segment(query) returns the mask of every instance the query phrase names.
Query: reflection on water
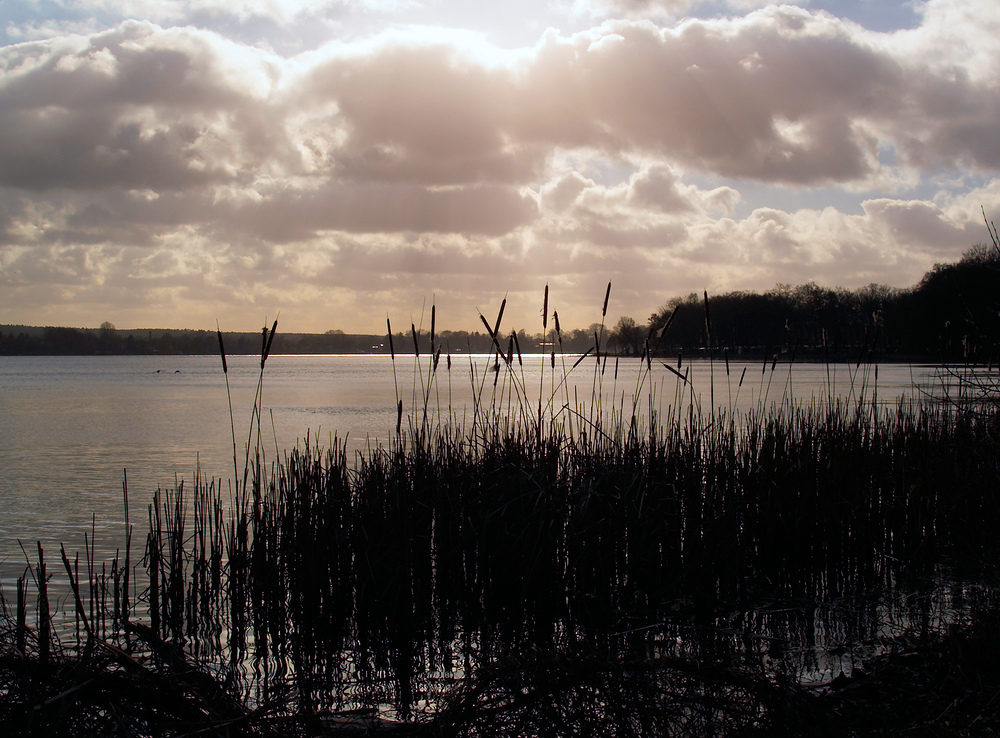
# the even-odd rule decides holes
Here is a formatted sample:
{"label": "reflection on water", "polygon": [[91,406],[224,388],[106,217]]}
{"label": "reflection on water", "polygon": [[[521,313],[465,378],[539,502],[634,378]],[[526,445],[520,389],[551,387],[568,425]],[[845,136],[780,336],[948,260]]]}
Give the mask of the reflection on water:
{"label": "reflection on water", "polygon": [[[612,658],[688,657],[711,661],[750,661],[767,670],[821,679],[850,666],[896,627],[930,629],[965,612],[976,594],[958,563],[975,557],[989,512],[965,497],[945,499],[958,479],[952,467],[979,430],[921,425],[919,413],[892,417],[900,398],[921,397],[937,385],[933,368],[904,366],[685,364],[686,382],[664,367],[632,361],[581,364],[568,383],[539,356],[494,375],[486,357],[427,381],[428,366],[381,356],[274,357],[264,381],[261,432],[265,471],[282,458],[273,485],[233,528],[202,521],[217,549],[173,562],[155,559],[158,632],[195,641],[202,626],[251,663],[258,686],[295,672],[311,699],[411,706],[449,680],[514,653],[562,651],[608,654]],[[229,509],[234,446],[224,379],[214,357],[4,358],[0,364],[0,550],[8,583],[24,569],[16,541],[42,540],[50,552],[96,540],[98,560],[120,547],[124,532],[121,485],[127,467],[132,524],[144,534],[151,491],[200,478],[220,479],[218,504]],[[260,361],[253,356],[229,359],[238,467],[242,468]],[[572,437],[492,436],[476,423],[510,409],[530,420],[540,403],[543,416]],[[408,424],[425,418],[439,444],[394,446],[398,399]],[[602,433],[633,414],[675,421],[662,435]],[[341,457],[284,456],[307,433]],[[225,555],[232,573],[226,598],[210,575]],[[163,522],[164,540],[149,550],[170,550],[171,523]],[[757,412],[756,423],[728,424],[748,410]],[[450,417],[462,434],[438,433]],[[713,416],[708,397],[726,412]],[[826,414],[838,402],[850,412]],[[940,558],[939,544],[955,556]],[[796,412],[799,400],[814,410]]]}
{"label": "reflection on water", "polygon": [[[126,473],[134,511],[141,514],[154,490],[192,482],[197,474],[232,480],[233,442],[225,380],[217,356],[115,357],[0,357],[0,573],[6,580],[24,567],[17,541],[65,542],[72,547],[82,547],[84,533],[95,529],[99,550],[111,554],[121,543],[124,528],[121,492]],[[307,436],[329,446],[334,437],[345,440],[349,455],[390,441],[395,431],[397,398],[403,402],[404,417],[422,413],[427,359],[400,358],[394,363],[384,355],[366,356],[270,356],[263,388],[263,434],[270,442],[265,450],[273,460]],[[651,402],[662,412],[673,403],[707,403],[711,395],[719,406],[743,410],[793,400],[822,401],[831,396],[847,399],[873,396],[887,405],[936,385],[933,368],[886,364],[878,368],[854,365],[709,363],[684,363],[691,387],[679,389],[676,377],[658,363],[639,389],[640,408]],[[442,360],[439,381],[426,401],[433,418],[469,418],[474,395],[493,396],[491,357],[456,356],[449,371]],[[520,369],[525,389],[559,405],[590,400],[594,382],[594,364],[589,358],[572,372],[569,384],[559,384],[564,372],[559,359],[554,372],[544,356],[529,356]],[[242,470],[260,358],[247,356],[228,359],[239,464]],[[599,381],[608,405],[630,406],[638,385],[639,360],[606,361]]]}
{"label": "reflection on water", "polygon": [[[747,420],[743,426],[683,418],[648,435],[586,424],[571,437],[562,423],[545,432],[488,423],[477,436],[430,435],[364,458],[352,472],[344,456],[295,453],[243,508],[229,544],[229,608],[218,615],[231,625],[229,651],[253,663],[252,683],[263,692],[292,675],[303,699],[318,705],[393,703],[404,713],[422,699],[432,699],[443,678],[477,673],[486,666],[536,654],[600,655],[615,662],[634,664],[675,658],[818,680],[846,669],[898,629],[929,631],[967,613],[977,600],[982,561],[995,561],[996,474],[993,466],[975,462],[993,447],[993,420],[916,410],[893,413],[832,412],[822,407]],[[184,613],[217,599],[214,593],[173,588],[199,566],[196,558],[160,570],[163,633],[178,638],[196,631]],[[169,525],[155,550],[170,549]]]}

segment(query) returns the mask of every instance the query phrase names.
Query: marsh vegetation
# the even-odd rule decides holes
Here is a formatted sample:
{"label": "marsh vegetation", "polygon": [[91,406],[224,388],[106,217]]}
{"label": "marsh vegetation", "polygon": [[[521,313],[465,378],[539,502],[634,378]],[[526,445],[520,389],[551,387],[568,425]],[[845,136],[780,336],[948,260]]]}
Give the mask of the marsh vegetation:
{"label": "marsh vegetation", "polygon": [[[375,729],[462,735],[734,735],[786,731],[847,735],[857,727],[829,702],[840,674],[847,679],[873,656],[982,623],[993,610],[1000,512],[999,415],[989,404],[929,401],[885,408],[876,402],[877,378],[859,360],[851,401],[779,403],[739,412],[725,402],[748,380],[730,374],[725,354],[714,364],[708,408],[700,410],[683,360],[669,362],[670,383],[651,382],[656,342],[670,331],[669,322],[644,339],[639,377],[628,388],[618,385],[602,322],[591,350],[579,355],[560,352],[558,323],[552,353],[526,357],[515,333],[501,331],[503,306],[494,321],[483,320],[494,354],[469,372],[476,399],[471,412],[455,413],[448,403],[453,361],[437,341],[433,309],[429,331],[412,330],[413,387],[397,388],[397,422],[392,442],[351,458],[336,437],[324,448],[310,441],[279,455],[267,440],[262,393],[275,326],[262,332],[258,391],[249,429],[233,429],[233,480],[201,480],[156,494],[142,515],[126,513],[130,540],[112,562],[34,549],[3,610],[0,706],[5,723],[23,732],[132,735],[313,733]],[[49,602],[54,586],[73,602],[71,622],[54,623]],[[545,366],[538,387],[524,382],[525,360]],[[571,394],[567,377],[584,376],[590,395]],[[713,330],[707,294],[703,305],[706,331]],[[545,291],[542,330],[551,316]]]}

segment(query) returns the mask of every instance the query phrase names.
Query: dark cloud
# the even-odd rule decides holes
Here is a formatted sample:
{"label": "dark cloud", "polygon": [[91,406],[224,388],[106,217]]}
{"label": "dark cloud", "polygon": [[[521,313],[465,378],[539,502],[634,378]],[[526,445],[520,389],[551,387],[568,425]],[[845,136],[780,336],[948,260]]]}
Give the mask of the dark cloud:
{"label": "dark cloud", "polygon": [[[439,290],[448,291],[474,326],[474,305],[497,304],[510,289],[532,302],[547,280],[563,290],[566,320],[589,322],[608,278],[621,282],[619,311],[643,317],[671,291],[765,289],[780,281],[913,284],[931,263],[957,255],[983,237],[978,206],[1000,211],[996,174],[1000,161],[1000,12],[986,2],[933,0],[922,7],[923,26],[894,34],[875,34],[822,13],[782,5],[738,17],[685,21],[667,28],[643,21],[613,21],[574,36],[548,30],[533,48],[510,52],[451,41],[448,33],[394,32],[354,42],[338,42],[289,58],[240,44],[208,31],[129,22],[104,32],[0,47],[0,279],[4,308],[46,316],[45,301],[102,321],[110,305],[144,316],[171,309],[188,324],[203,326],[206,313],[236,321],[259,310],[347,310],[355,328],[375,329],[384,317],[361,316],[362,290],[400,310]],[[845,187],[870,199],[855,213],[782,207],[781,191]],[[774,202],[740,205],[740,190],[750,179],[775,193]],[[632,12],[656,13],[685,3],[624,2]],[[969,195],[967,180],[983,186]]]}
{"label": "dark cloud", "polygon": [[266,69],[250,70],[251,80],[238,85],[228,54],[245,53],[213,34],[186,29],[165,31],[147,24],[128,22],[114,30],[84,38],[59,39],[16,45],[0,50],[0,128],[0,184],[34,190],[123,187],[163,190],[190,188],[233,179],[242,169],[267,170],[287,155],[280,138],[268,131],[267,120],[271,118],[265,101],[256,96],[255,84]]}
{"label": "dark cloud", "polygon": [[951,68],[943,71],[904,60],[870,34],[826,16],[788,7],[763,10],[741,19],[687,22],[672,30],[645,23],[616,22],[567,38],[549,32],[531,54],[505,64],[487,63],[446,44],[392,40],[358,47],[336,46],[290,61],[249,50],[205,32],[132,23],[89,37],[5,47],[0,76],[0,183],[32,189],[103,187],[182,189],[235,181],[242,177],[312,173],[355,182],[378,181],[444,185],[482,183],[528,184],[543,178],[552,153],[558,150],[587,148],[617,155],[649,154],[719,175],[798,185],[863,181],[877,174],[879,145],[895,146],[905,164],[921,167],[973,165],[990,170],[1000,164],[1000,146],[993,135],[1000,107],[994,87]]}
{"label": "dark cloud", "polygon": [[308,238],[320,231],[342,231],[360,233],[388,233],[405,232],[477,234],[499,236],[532,222],[536,211],[536,200],[508,187],[488,185],[436,189],[406,184],[386,183],[350,184],[328,183],[320,187],[303,191],[285,190],[270,195],[261,202],[247,201],[220,206],[217,210],[224,211],[222,227],[247,229],[273,241]]}

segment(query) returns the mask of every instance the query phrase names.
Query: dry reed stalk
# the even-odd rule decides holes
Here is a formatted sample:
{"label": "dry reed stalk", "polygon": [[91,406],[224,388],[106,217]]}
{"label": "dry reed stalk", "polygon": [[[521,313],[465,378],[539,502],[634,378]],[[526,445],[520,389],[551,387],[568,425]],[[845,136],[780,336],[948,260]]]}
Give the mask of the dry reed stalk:
{"label": "dry reed stalk", "polygon": [[217,320],[217,337],[226,385],[232,436],[234,473],[233,484],[237,484],[239,479],[237,455],[237,445],[235,433],[235,423],[229,379],[227,361],[221,329]]}
{"label": "dry reed stalk", "polygon": [[[264,369],[276,331],[278,320],[276,316],[269,333],[266,324],[262,330],[262,342],[260,368],[248,433],[242,487],[245,491],[249,475],[251,446],[255,448],[255,477],[259,479],[262,473],[262,460],[261,433],[260,429],[263,404],[262,393]],[[255,429],[256,427],[256,443],[252,444]]]}
{"label": "dry reed stalk", "polygon": [[47,589],[48,580],[44,558],[44,552],[40,542],[37,542],[38,561],[36,582],[39,591],[37,604],[38,622],[38,639],[39,661],[42,666],[47,666],[50,657],[52,640],[50,608]]}

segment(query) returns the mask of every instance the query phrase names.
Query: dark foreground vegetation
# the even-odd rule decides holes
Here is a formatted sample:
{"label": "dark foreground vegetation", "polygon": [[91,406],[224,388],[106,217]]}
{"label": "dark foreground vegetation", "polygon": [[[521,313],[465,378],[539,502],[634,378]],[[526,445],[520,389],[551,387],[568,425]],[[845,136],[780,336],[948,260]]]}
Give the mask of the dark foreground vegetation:
{"label": "dark foreground vegetation", "polygon": [[[553,392],[534,403],[519,377],[514,349],[503,351],[498,320],[491,329],[497,362],[481,376],[477,405],[461,420],[418,411],[399,423],[395,442],[349,461],[342,445],[322,450],[308,444],[269,462],[258,424],[226,490],[209,479],[155,495],[140,530],[111,563],[38,549],[8,597],[0,619],[0,719],[7,735],[310,735],[383,732],[405,735],[505,736],[512,735],[993,735],[1000,727],[1000,633],[997,611],[1000,413],[988,403],[930,402],[886,412],[873,403],[873,388],[858,387],[858,402],[775,409],[745,416],[650,408],[642,374],[629,403],[602,410],[602,358],[563,370],[594,372],[594,392],[587,406]],[[445,364],[433,349],[419,371],[425,410]],[[50,615],[59,599],[73,603],[69,623]],[[981,386],[997,386],[990,372],[971,374]],[[690,390],[677,372],[675,400]],[[264,332],[261,381],[271,342]]]}
{"label": "dark foreground vegetation", "polygon": [[[956,393],[888,410],[877,404],[874,376],[859,365],[851,401],[765,408],[743,415],[700,409],[680,362],[669,364],[675,388],[652,387],[653,341],[669,340],[669,324],[646,335],[636,387],[607,398],[607,293],[592,347],[582,357],[552,352],[538,387],[525,386],[518,335],[501,336],[502,307],[494,323],[482,319],[494,356],[472,380],[479,387],[473,406],[459,417],[435,405],[440,377],[451,370],[432,317],[408,419],[399,396],[395,440],[349,460],[341,442],[323,450],[309,443],[271,460],[261,433],[261,388],[277,325],[262,331],[259,387],[243,454],[233,427],[233,481],[205,480],[156,494],[137,533],[130,522],[125,491],[126,542],[113,562],[95,562],[89,542],[82,558],[36,548],[0,611],[0,723],[14,735],[259,736],[389,733],[436,736],[510,736],[995,735],[1000,729],[1000,619],[998,603],[1000,492],[998,378],[992,369],[972,366],[949,373]],[[565,379],[574,372],[593,372],[590,398],[570,397]],[[712,387],[739,384],[721,361]],[[702,319],[709,340],[714,333],[707,296]],[[60,601],[71,603],[69,618],[53,617]],[[216,335],[229,388],[222,332]],[[544,335],[549,315],[547,289],[542,308]]]}

